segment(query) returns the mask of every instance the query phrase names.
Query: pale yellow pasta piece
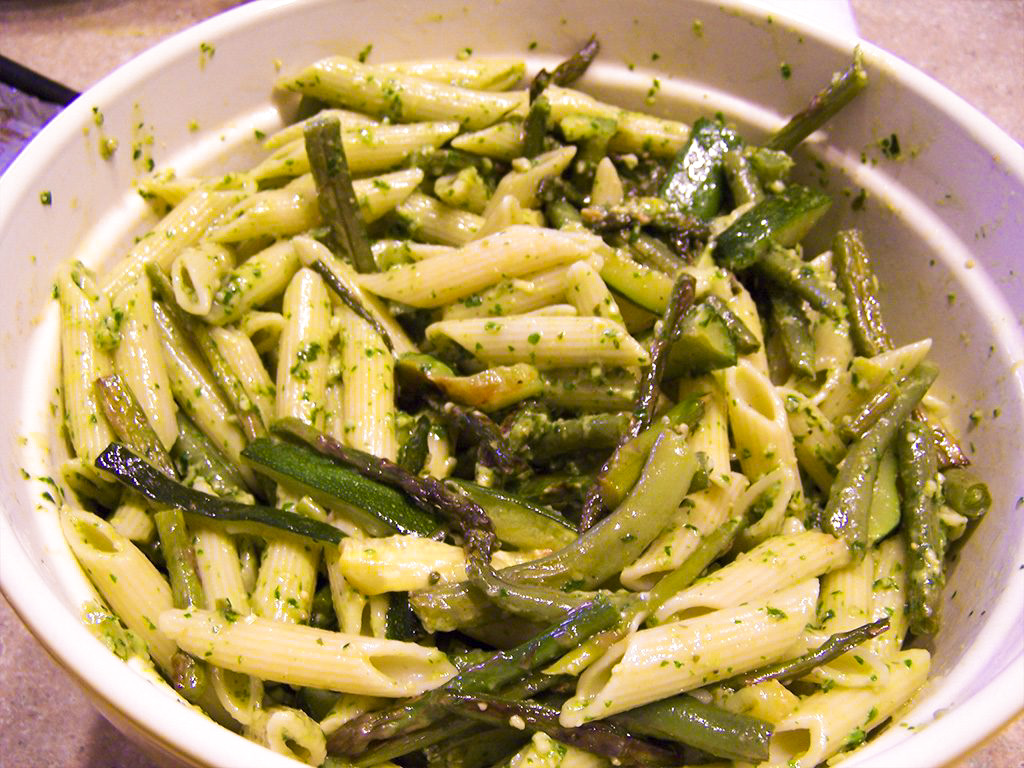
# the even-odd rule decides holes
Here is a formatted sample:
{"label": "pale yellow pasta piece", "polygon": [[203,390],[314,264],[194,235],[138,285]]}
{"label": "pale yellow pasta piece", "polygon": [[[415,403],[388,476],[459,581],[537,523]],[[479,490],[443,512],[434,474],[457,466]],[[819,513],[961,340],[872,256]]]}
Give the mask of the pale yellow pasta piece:
{"label": "pale yellow pasta piece", "polygon": [[439,307],[469,296],[504,279],[517,277],[589,257],[593,253],[599,253],[607,247],[597,236],[580,233],[571,233],[538,227],[514,226],[464,246],[450,255],[443,255],[413,264],[400,266],[383,273],[361,275],[361,284],[367,290],[380,296],[419,307]]}
{"label": "pale yellow pasta piece", "polygon": [[888,664],[889,674],[886,684],[873,687],[857,688],[836,687],[828,691],[814,694],[803,700],[794,712],[777,724],[769,746],[769,764],[791,766],[795,768],[812,768],[845,747],[858,745],[871,730],[884,722],[913,696],[926,680],[930,666],[930,655],[923,648],[900,652]]}
{"label": "pale yellow pasta piece", "polygon": [[759,601],[716,611],[694,618],[637,631],[612,646],[601,659],[584,671],[578,682],[575,695],[561,709],[560,722],[564,727],[574,727],[705,685],[783,658],[813,615],[818,593],[818,579],[809,579]]}
{"label": "pale yellow pasta piece", "polygon": [[195,246],[184,249],[170,265],[170,275],[176,302],[183,309],[192,314],[203,316],[210,312],[215,294],[219,288],[222,278],[227,275],[235,265],[234,255],[225,246],[208,241],[204,241]]}
{"label": "pale yellow pasta piece", "polygon": [[531,159],[523,158],[522,166],[518,167],[519,159],[513,163],[513,168],[499,182],[490,201],[483,214],[485,218],[505,197],[513,197],[524,207],[532,208],[537,206],[538,202],[536,194],[538,186],[543,180],[560,176],[572,160],[576,153],[576,146],[568,145],[539,155]]}
{"label": "pale yellow pasta piece", "polygon": [[91,513],[66,506],[61,511],[60,521],[65,538],[79,563],[105,601],[126,626],[144,641],[150,654],[157,665],[166,674],[172,674],[172,659],[177,649],[173,640],[158,628],[157,622],[161,613],[173,607],[171,590],[167,582],[144,554],[103,519]]}
{"label": "pale yellow pasta piece", "polygon": [[647,365],[650,355],[619,323],[599,317],[554,317],[517,315],[512,317],[447,320],[429,325],[426,332],[428,339],[448,338],[490,365],[528,363],[542,369],[573,367],[599,364],[626,367]]}
{"label": "pale yellow pasta piece", "polygon": [[[396,535],[382,538],[344,539],[339,548],[339,567],[347,582],[365,595],[376,595],[392,591],[407,591],[427,588],[435,584],[457,583],[466,580],[466,556],[463,548],[426,538],[408,535]],[[492,564],[498,569],[537,559],[546,554],[545,550],[506,551],[498,550],[492,555]]]}
{"label": "pale yellow pasta piece", "polygon": [[244,735],[249,739],[265,746],[274,752],[312,766],[320,766],[326,758],[327,753],[325,736],[320,726],[303,711],[289,707],[277,706],[259,712],[252,722],[246,725]]}
{"label": "pale yellow pasta piece", "polygon": [[115,297],[112,308],[120,314],[120,340],[114,352],[115,367],[135,397],[149,424],[166,450],[170,450],[178,437],[177,411],[161,349],[160,333],[153,314],[153,298],[149,279],[143,274],[137,281],[128,286]]}
{"label": "pale yellow pasta piece", "polygon": [[413,643],[364,637],[274,621],[252,615],[229,620],[218,612],[194,610],[166,610],[159,617],[160,630],[187,652],[218,666],[295,686],[308,686],[336,691],[394,698],[414,696],[441,685],[454,675],[455,670],[441,651]]}
{"label": "pale yellow pasta piece", "polygon": [[723,567],[702,578],[667,600],[654,614],[660,622],[672,617],[685,618],[748,601],[754,601],[802,581],[844,566],[851,560],[849,548],[843,540],[819,531],[809,531],[798,534],[772,536]]}

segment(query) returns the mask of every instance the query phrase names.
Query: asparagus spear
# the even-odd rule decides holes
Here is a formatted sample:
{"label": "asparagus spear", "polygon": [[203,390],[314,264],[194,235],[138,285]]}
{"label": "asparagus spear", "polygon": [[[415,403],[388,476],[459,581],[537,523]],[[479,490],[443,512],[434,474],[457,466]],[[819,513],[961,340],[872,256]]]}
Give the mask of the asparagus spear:
{"label": "asparagus spear", "polygon": [[825,531],[846,540],[855,556],[862,557],[866,549],[868,534],[867,525],[874,482],[882,455],[895,436],[900,426],[916,407],[937,376],[937,367],[925,360],[901,381],[899,396],[862,438],[851,445],[840,467],[824,512],[822,526]]}
{"label": "asparagus spear", "polygon": [[760,763],[769,759],[769,744],[774,731],[772,724],[755,717],[726,711],[685,694],[640,707],[611,717],[608,721],[626,728],[631,732],[668,741],[681,743],[718,757],[749,763]]}
{"label": "asparagus spear", "polygon": [[815,350],[809,322],[800,305],[785,293],[773,293],[770,298],[771,319],[777,333],[790,368],[798,375],[810,378],[815,376]]}
{"label": "asparagus spear", "polygon": [[151,464],[169,477],[176,477],[174,464],[149,423],[142,409],[124,380],[118,373],[96,379],[94,386],[98,400],[109,423],[118,439],[130,446]]}
{"label": "asparagus spear", "polygon": [[961,515],[973,520],[982,517],[990,508],[992,499],[987,485],[976,477],[970,470],[963,468],[953,468],[944,471],[943,494],[947,504]]}
{"label": "asparagus spear", "polygon": [[762,667],[720,682],[720,686],[735,689],[758,684],[770,680],[776,680],[785,685],[803,677],[816,667],[831,661],[870,639],[879,635],[888,630],[890,621],[886,618],[843,632],[837,633],[831,636],[819,647],[799,657]]}
{"label": "asparagus spear", "polygon": [[446,694],[441,700],[445,707],[466,717],[490,723],[507,722],[516,718],[527,728],[545,733],[558,741],[621,763],[645,765],[674,765],[683,763],[683,755],[676,750],[637,738],[618,726],[605,721],[590,722],[574,728],[563,727],[559,723],[559,711],[539,703],[509,700],[492,696]]}
{"label": "asparagus spear", "polygon": [[598,598],[573,610],[561,621],[527,642],[512,649],[498,652],[483,661],[463,670],[443,686],[385,710],[365,714],[345,724],[329,738],[328,748],[331,753],[353,755],[362,754],[370,743],[421,729],[434,722],[445,713],[442,701],[445,694],[454,693],[472,695],[498,692],[541,668],[577,645],[592,634],[608,627],[618,620],[618,612],[606,599]]}
{"label": "asparagus spear", "polygon": [[420,415],[407,440],[401,447],[398,454],[397,463],[404,469],[413,474],[419,474],[425,463],[428,453],[428,439],[431,427],[431,420],[425,415]]}
{"label": "asparagus spear", "polygon": [[[656,327],[655,336],[650,349],[650,363],[642,372],[637,391],[637,395],[629,428],[623,437],[623,441],[634,439],[651,426],[660,391],[659,387],[664,373],[668,352],[681,333],[681,322],[688,308],[692,305],[697,283],[688,273],[680,273],[673,286],[671,295],[660,325]],[[603,506],[599,485],[595,484],[588,492],[581,515],[580,529],[585,532],[601,517]],[[611,457],[599,473],[599,479],[610,467]]]}
{"label": "asparagus spear", "polygon": [[858,46],[854,51],[854,58],[851,67],[839,76],[833,78],[832,82],[812,99],[807,108],[792,117],[787,124],[774,133],[766,144],[771,149],[790,151],[816,130],[822,126],[845,106],[867,85],[868,79],[867,74],[863,67],[863,54]]}
{"label": "asparagus spear", "polygon": [[340,530],[328,524],[288,511],[226,500],[189,488],[166,477],[120,443],[111,443],[96,459],[95,466],[108,472],[125,485],[154,501],[176,507],[187,512],[222,521],[253,523],[270,527],[316,540],[338,544],[344,535]]}
{"label": "asparagus spear", "polygon": [[323,221],[330,228],[333,252],[343,254],[360,273],[377,271],[366,233],[365,224],[360,213],[341,137],[340,121],[334,117],[318,117],[308,122],[305,128],[305,145],[317,191],[317,199]]}
{"label": "asparagus spear", "polygon": [[931,635],[938,631],[941,594],[945,581],[943,565],[946,543],[945,536],[939,520],[936,500],[937,456],[930,430],[922,422],[908,421],[902,425],[896,445],[902,501],[901,514],[908,555],[908,610],[910,631],[919,635]]}

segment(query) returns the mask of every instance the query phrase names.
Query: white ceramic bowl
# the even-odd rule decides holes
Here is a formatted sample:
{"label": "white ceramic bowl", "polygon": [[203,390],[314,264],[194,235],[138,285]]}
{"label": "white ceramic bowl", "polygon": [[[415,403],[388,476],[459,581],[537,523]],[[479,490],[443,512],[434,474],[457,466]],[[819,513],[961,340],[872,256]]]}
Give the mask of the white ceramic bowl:
{"label": "white ceramic bowl", "polygon": [[[478,54],[527,55],[532,66],[551,65],[596,30],[604,50],[582,86],[610,100],[640,107],[656,76],[661,86],[652,110],[684,119],[721,109],[756,139],[802,105],[834,71],[847,67],[855,41],[732,2],[634,0],[629,3],[545,0],[467,4],[464,0],[349,2],[267,0],[239,8],[166,41],[102,81],[54,120],[0,180],[0,250],[5,260],[0,306],[5,376],[0,387],[6,405],[0,416],[0,586],[22,620],[116,725],[156,754],[199,766],[295,765],[191,712],[110,654],[78,621],[79,605],[92,594],[61,537],[53,505],[42,497],[65,449],[54,433],[58,318],[49,293],[56,266],[76,254],[93,264],[124,251],[132,236],[144,230],[145,207],[132,190],[132,142],[149,135],[158,166],[178,169],[242,167],[254,158],[253,128],[273,129],[292,104],[270,94],[274,75],[333,52],[354,53],[373,42],[373,60],[450,55],[467,46]],[[823,160],[836,202],[820,233],[842,226],[861,226],[879,263],[886,314],[897,339],[935,338],[934,356],[978,467],[991,484],[995,507],[962,551],[947,590],[944,626],[935,643],[934,677],[904,720],[915,728],[892,727],[847,764],[891,767],[942,764],[974,745],[1024,707],[1024,520],[1014,503],[1023,496],[1024,346],[1016,313],[1024,306],[1024,291],[1016,260],[1024,235],[1024,150],[968,105],[908,66],[869,45],[863,45],[872,85],[827,131],[827,141],[813,141],[801,153]],[[120,148],[109,162],[99,157],[92,107],[104,113],[103,135],[119,138]],[[899,162],[882,157],[876,142],[896,132],[904,152]],[[966,433],[965,415],[976,408],[987,414],[980,426]],[[856,213],[848,202],[861,187],[869,192],[866,208]],[[791,66],[792,78],[779,77],[783,60]],[[200,43],[214,45],[213,56],[201,56]],[[43,190],[52,192],[52,206],[39,203]]]}

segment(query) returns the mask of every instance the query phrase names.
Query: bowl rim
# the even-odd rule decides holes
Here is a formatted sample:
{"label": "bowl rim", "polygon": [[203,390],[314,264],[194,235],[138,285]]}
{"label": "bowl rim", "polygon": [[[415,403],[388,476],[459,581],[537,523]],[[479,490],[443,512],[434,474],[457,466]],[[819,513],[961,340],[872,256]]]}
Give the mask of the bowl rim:
{"label": "bowl rim", "polygon": [[[126,665],[112,653],[94,653],[100,645],[79,620],[43,582],[27,552],[19,547],[8,517],[0,513],[0,589],[19,618],[47,652],[91,697],[130,722],[149,742],[194,765],[235,765],[243,761],[272,767],[297,764],[217,725],[204,716],[192,717],[173,694],[161,690],[140,675],[127,672]],[[200,42],[210,41],[266,18],[286,13],[294,7],[328,5],[332,0],[257,0],[227,11],[177,33],[145,51],[103,78],[57,115],[0,176],[0,229],[6,224],[5,203],[29,193],[33,173],[89,119],[89,104],[107,102],[179,56],[192,56]],[[901,59],[845,31],[829,30],[758,0],[692,0],[712,8],[769,18],[832,49],[847,51],[858,45],[904,88],[912,91],[967,130],[972,140],[998,159],[1002,168],[1024,188],[1024,148],[967,101]],[[988,684],[956,707],[965,716],[943,721],[943,728],[929,728],[930,751],[950,759],[971,750],[1024,709],[1024,691],[1018,683],[1024,676],[1024,637],[1021,649]],[[910,765],[920,756],[916,739],[909,739],[887,751],[886,756]],[[1022,602],[1024,589],[1009,589],[998,599],[1001,606]],[[135,714],[140,709],[131,702],[146,701],[146,717]]]}

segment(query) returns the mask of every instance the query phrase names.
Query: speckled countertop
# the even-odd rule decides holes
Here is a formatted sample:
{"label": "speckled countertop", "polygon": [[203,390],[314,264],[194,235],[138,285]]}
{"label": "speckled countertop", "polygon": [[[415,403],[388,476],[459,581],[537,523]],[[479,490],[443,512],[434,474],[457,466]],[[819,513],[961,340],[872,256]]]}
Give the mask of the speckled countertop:
{"label": "speckled countertop", "polygon": [[[1024,142],[1024,0],[850,0],[861,36],[905,59],[970,101],[1019,142]],[[84,89],[128,59],[167,36],[234,5],[230,0],[1,0],[0,5],[0,52],[77,89]],[[45,766],[68,768],[153,768],[153,762],[95,712],[85,697],[35,642],[6,603],[0,597],[0,767]],[[1018,718],[974,753],[954,764],[958,768],[1024,768],[1024,718]],[[794,0],[811,4],[827,0]]]}

